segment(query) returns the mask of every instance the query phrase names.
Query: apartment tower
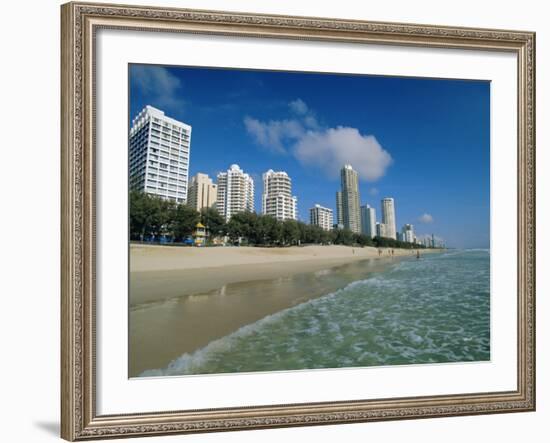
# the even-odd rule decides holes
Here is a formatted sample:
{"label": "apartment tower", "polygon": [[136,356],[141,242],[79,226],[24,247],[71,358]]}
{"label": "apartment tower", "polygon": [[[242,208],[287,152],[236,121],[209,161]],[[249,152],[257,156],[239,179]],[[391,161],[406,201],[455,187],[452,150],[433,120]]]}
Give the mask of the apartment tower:
{"label": "apartment tower", "polygon": [[332,209],[327,208],[317,204],[312,208],[310,208],[310,225],[318,226],[327,231],[331,231],[333,224],[333,213]]}
{"label": "apartment tower", "polygon": [[277,172],[270,170],[263,174],[262,214],[272,216],[281,221],[288,219],[297,220],[297,200],[296,196],[292,196],[292,184],[291,179],[286,172],[282,171]]}
{"label": "apartment tower", "polygon": [[195,210],[200,211],[204,208],[216,208],[217,196],[217,186],[207,174],[197,173],[191,180],[188,193],[187,204],[195,209]]}
{"label": "apartment tower", "polygon": [[336,195],[336,207],[337,225],[336,225],[339,229],[343,229],[344,228],[343,215],[342,192],[337,190]]}
{"label": "apartment tower", "polygon": [[376,237],[376,210],[372,207],[368,205],[361,206],[361,230],[362,234],[368,236],[372,238]]}
{"label": "apartment tower", "polygon": [[237,164],[233,164],[227,171],[218,173],[217,178],[217,201],[216,205],[219,213],[228,221],[235,214],[239,212],[254,212],[254,183],[252,178],[247,174],[243,172]]}
{"label": "apartment tower", "polygon": [[402,229],[402,241],[410,243],[414,243],[415,241],[414,228],[412,224],[405,224]]}
{"label": "apartment tower", "polygon": [[385,232],[386,230],[386,237],[396,239],[397,235],[395,211],[394,199],[389,197],[382,199],[381,203],[382,209],[382,223],[386,225]]}
{"label": "apartment tower", "polygon": [[352,169],[352,166],[348,164],[341,169],[341,198],[342,202],[341,206],[342,210],[342,219],[344,227],[355,233],[361,233],[360,203],[358,173]]}
{"label": "apartment tower", "polygon": [[380,238],[386,238],[388,237],[387,232],[387,227],[386,225],[382,223],[376,222],[376,236]]}
{"label": "apartment tower", "polygon": [[186,203],[188,191],[188,173],[190,157],[190,150],[191,126],[166,116],[163,111],[147,105],[132,121],[129,137],[129,189],[140,191],[180,203]]}

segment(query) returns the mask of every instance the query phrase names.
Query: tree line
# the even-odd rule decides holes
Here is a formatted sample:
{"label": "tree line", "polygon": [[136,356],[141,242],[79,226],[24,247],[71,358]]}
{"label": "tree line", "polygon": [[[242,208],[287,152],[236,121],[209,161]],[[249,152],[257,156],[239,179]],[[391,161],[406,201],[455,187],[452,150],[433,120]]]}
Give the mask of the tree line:
{"label": "tree line", "polygon": [[227,237],[232,244],[263,246],[288,246],[304,244],[329,244],[417,249],[425,246],[386,238],[372,237],[361,234],[357,234],[348,229],[336,229],[327,231],[318,226],[308,224],[294,220],[279,221],[271,216],[247,212],[235,213],[227,223],[215,208],[204,208],[200,212],[185,204],[180,204],[138,191],[130,191],[130,239],[140,241],[159,238],[163,236],[175,242],[181,242],[191,236],[199,222],[205,226],[208,244],[215,238]]}

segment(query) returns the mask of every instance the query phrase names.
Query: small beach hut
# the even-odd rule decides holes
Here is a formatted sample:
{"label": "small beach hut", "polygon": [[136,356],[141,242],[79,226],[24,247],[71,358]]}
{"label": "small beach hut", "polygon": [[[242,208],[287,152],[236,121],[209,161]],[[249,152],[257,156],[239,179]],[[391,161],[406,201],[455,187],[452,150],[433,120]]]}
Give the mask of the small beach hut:
{"label": "small beach hut", "polygon": [[205,226],[201,223],[200,222],[196,224],[195,230],[193,233],[194,245],[197,246],[203,246],[205,242],[206,234]]}

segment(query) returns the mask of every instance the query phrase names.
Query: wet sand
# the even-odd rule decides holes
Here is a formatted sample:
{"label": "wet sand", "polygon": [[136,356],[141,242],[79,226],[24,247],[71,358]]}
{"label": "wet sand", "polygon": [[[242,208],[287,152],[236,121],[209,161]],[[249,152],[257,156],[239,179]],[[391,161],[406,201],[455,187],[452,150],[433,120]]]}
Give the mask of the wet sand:
{"label": "wet sand", "polygon": [[[130,301],[130,336],[129,377],[136,377],[145,370],[165,367],[173,360],[185,353],[192,352],[242,327],[266,316],[316,297],[333,292],[352,282],[384,269],[402,257],[412,257],[412,252],[395,250],[397,256],[393,259],[386,253],[379,258],[376,248],[349,248],[336,246],[276,249],[252,248],[185,248],[139,246],[131,248]],[[220,255],[227,265],[220,266]],[[210,267],[203,267],[208,263],[217,265]],[[160,255],[160,263],[155,259]]]}
{"label": "wet sand", "polygon": [[[190,294],[202,293],[220,288],[225,284],[249,281],[273,279],[285,276],[316,271],[347,263],[369,259],[390,259],[389,249],[382,249],[382,255],[378,256],[378,250],[372,247],[356,248],[341,246],[315,246],[280,248],[232,247],[198,248],[139,245],[130,245],[130,307]],[[394,249],[395,257],[405,256],[409,257],[413,256],[413,251]]]}

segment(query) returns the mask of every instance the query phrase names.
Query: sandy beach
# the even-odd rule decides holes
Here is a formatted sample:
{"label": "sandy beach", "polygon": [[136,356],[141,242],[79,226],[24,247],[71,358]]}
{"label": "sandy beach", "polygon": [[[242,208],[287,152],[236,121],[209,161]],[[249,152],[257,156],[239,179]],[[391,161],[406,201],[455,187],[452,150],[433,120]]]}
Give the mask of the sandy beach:
{"label": "sandy beach", "polygon": [[[279,248],[239,247],[196,248],[140,245],[131,245],[130,254],[131,289],[130,306],[159,301],[169,298],[214,290],[231,283],[270,279],[296,274],[316,271],[348,263],[369,259],[391,260],[390,249],[383,249],[380,257],[377,249],[372,247],[358,248],[343,246],[314,246]],[[414,253],[410,250],[394,249],[394,257],[411,257]],[[422,254],[432,252],[423,250]]]}
{"label": "sandy beach", "polygon": [[[264,317],[308,300],[340,289],[350,282],[365,278],[371,273],[381,271],[402,258],[413,257],[413,251],[395,249],[393,258],[384,248],[380,257],[376,248],[355,248],[343,246],[314,246],[279,248],[233,247],[198,248],[141,245],[130,245],[130,341],[129,374],[132,378],[146,370],[163,367],[184,353],[192,352],[223,336]],[[435,251],[421,251],[425,254]]]}

